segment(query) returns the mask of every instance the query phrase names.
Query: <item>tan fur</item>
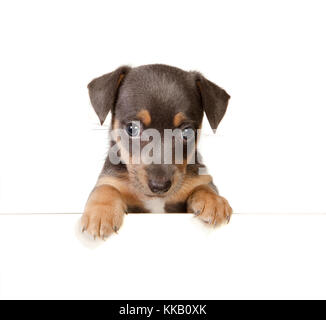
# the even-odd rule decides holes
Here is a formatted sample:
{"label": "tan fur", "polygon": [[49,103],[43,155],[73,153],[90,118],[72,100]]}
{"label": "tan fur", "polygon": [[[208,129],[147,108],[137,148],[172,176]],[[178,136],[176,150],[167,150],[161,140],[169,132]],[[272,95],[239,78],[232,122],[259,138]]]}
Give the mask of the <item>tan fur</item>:
{"label": "tan fur", "polygon": [[139,111],[136,117],[146,126],[149,126],[151,123],[151,117],[149,111],[145,109],[141,109],[143,110]]}
{"label": "tan fur", "polygon": [[177,113],[174,117],[173,123],[175,127],[179,127],[186,119],[186,117],[182,112],[178,112],[180,113]]}
{"label": "tan fur", "polygon": [[117,119],[114,119],[113,126],[114,131],[115,129],[119,129],[120,123]]}
{"label": "tan fur", "polygon": [[117,82],[117,87],[119,87],[122,81],[125,76],[125,74],[121,74],[119,77],[118,81]]}
{"label": "tan fur", "polygon": [[[131,182],[128,174],[121,177],[101,176],[98,181],[95,188],[91,194],[85,208],[85,212],[82,218],[82,224],[83,230],[85,230],[95,238],[98,237],[105,238],[120,228],[122,224],[124,215],[128,206],[137,206],[142,207],[145,199],[143,194],[139,193]],[[202,220],[207,223],[214,225],[218,225],[229,222],[232,212],[232,210],[226,199],[217,195],[208,185],[212,180],[211,176],[207,175],[201,175],[193,177],[185,176],[182,185],[176,192],[171,195],[166,197],[166,202],[187,202],[188,212],[194,213]],[[147,183],[145,175],[140,183]]]}
{"label": "tan fur", "polygon": [[232,214],[232,209],[226,199],[218,195],[207,185],[201,185],[194,189],[187,201],[188,212],[193,213],[196,215],[203,221],[214,226],[223,224],[229,222]]}
{"label": "tan fur", "polygon": [[125,203],[122,198],[121,193],[117,189],[110,185],[102,185],[95,188],[91,194],[86,205],[84,214],[81,220],[83,231],[87,231],[91,236],[105,238],[120,228],[122,224],[124,215],[127,208]]}
{"label": "tan fur", "polygon": [[133,187],[135,190],[137,188],[137,192],[136,190],[134,191],[138,193],[139,191],[139,197],[142,198],[144,197],[143,193],[146,192],[147,194],[151,192],[150,191],[148,187],[148,180],[147,173],[146,173],[144,165],[140,164],[129,164],[128,167],[129,174],[131,183],[136,187]]}
{"label": "tan fur", "polygon": [[118,190],[119,190],[121,197],[126,205],[131,206],[141,206],[142,202],[139,200],[139,196],[137,195],[137,191],[133,186],[133,185],[130,180],[129,175],[126,174],[124,177],[120,177],[102,176],[99,179],[96,185],[96,187],[102,186],[104,185],[111,186]]}
{"label": "tan fur", "polygon": [[179,202],[186,201],[195,188],[201,185],[205,185],[211,183],[212,179],[210,175],[201,175],[193,177],[185,176],[184,180],[183,180],[181,188],[174,194],[170,197],[169,197],[168,201],[175,202]]}

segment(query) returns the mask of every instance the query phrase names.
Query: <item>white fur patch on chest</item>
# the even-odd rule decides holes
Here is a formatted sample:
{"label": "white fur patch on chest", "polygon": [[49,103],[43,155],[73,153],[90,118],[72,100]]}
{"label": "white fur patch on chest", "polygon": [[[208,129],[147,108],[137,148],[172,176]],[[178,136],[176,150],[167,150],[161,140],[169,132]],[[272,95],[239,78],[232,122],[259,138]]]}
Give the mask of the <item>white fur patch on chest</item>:
{"label": "white fur patch on chest", "polygon": [[152,213],[165,213],[165,208],[164,210],[165,204],[165,200],[161,198],[155,198],[148,200],[144,201],[144,207]]}

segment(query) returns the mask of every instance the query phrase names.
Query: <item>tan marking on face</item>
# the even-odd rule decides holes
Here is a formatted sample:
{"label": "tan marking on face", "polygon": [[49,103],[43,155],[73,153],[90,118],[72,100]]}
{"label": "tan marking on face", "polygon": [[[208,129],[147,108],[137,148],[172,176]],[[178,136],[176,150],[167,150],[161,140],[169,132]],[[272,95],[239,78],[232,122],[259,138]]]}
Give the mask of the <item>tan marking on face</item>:
{"label": "tan marking on face", "polygon": [[[145,166],[141,164],[134,164],[136,165],[131,164],[130,166],[129,164],[130,171],[137,175],[137,179],[142,185],[147,187],[148,181],[147,172],[146,174]],[[135,178],[133,175],[131,178]]]}
{"label": "tan marking on face", "polygon": [[143,201],[147,199],[148,195],[152,193],[148,185],[148,176],[146,170],[147,165],[141,164],[129,164],[128,166],[129,176],[131,184],[137,193],[137,196]]}
{"label": "tan marking on face", "polygon": [[[122,145],[120,141],[118,141],[117,137],[113,135],[113,137],[120,149],[121,160],[122,159],[126,165],[128,170],[128,191],[129,192],[125,191],[125,195],[129,195],[133,205],[137,205],[142,204],[137,200],[144,197],[144,192],[149,193],[148,185],[147,176],[144,165],[140,164],[134,164],[133,161],[132,154],[125,149]],[[113,124],[113,129],[118,129],[120,126],[119,120],[115,120]],[[106,177],[100,179],[100,184],[104,181],[111,183],[110,179],[113,177]],[[118,184],[122,183],[118,180]]]}
{"label": "tan marking on face", "polygon": [[175,127],[179,127],[186,119],[186,117],[182,112],[178,112],[180,113],[177,113],[174,117],[173,123]]}
{"label": "tan marking on face", "polygon": [[151,117],[149,111],[145,109],[142,109],[142,110],[138,112],[136,116],[145,126],[149,126],[151,122]]}

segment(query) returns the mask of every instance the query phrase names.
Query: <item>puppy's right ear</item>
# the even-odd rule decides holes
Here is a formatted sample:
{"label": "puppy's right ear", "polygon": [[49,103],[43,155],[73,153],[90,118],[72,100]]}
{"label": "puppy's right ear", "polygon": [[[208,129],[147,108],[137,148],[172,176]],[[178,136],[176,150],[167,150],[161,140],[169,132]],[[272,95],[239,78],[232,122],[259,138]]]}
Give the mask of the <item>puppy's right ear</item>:
{"label": "puppy's right ear", "polygon": [[103,124],[109,112],[113,107],[116,100],[119,88],[125,76],[130,70],[131,68],[127,66],[123,66],[110,73],[104,75],[91,81],[88,85],[89,94],[92,105],[96,113],[100,120],[101,125]]}

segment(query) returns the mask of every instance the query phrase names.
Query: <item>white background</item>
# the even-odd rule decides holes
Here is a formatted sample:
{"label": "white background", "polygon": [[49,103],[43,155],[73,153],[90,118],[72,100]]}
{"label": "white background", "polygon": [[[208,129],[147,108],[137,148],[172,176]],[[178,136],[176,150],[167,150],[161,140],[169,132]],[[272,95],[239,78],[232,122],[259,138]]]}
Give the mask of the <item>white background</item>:
{"label": "white background", "polygon": [[325,116],[326,99],[325,90],[326,75],[325,6],[322,1],[203,1],[161,1],[58,1],[52,2],[36,1],[2,2],[0,9],[1,51],[0,94],[0,212],[80,212],[101,168],[107,149],[106,129],[99,131],[98,120],[90,106],[86,86],[91,79],[124,64],[135,66],[151,63],[166,63],[189,70],[199,70],[211,80],[225,88],[232,96],[228,110],[216,136],[207,138],[203,143],[203,155],[219,189],[229,200],[236,212],[326,212],[326,180],[324,139],[326,135]]}
{"label": "white background", "polygon": [[[237,213],[322,213],[326,212],[325,127],[326,105],[325,84],[326,80],[325,1],[298,1],[27,1],[0,1],[0,8],[0,213],[58,213],[81,212],[99,173],[107,151],[107,127],[101,128],[90,104],[86,87],[90,80],[123,64],[134,66],[152,63],[170,64],[188,70],[198,70],[212,81],[225,88],[231,96],[229,108],[215,136],[211,135],[206,121],[202,145],[203,156],[218,187]],[[261,232],[257,235],[264,244],[263,236],[270,232]],[[36,259],[38,251],[32,251],[31,256]],[[252,250],[248,257],[257,257]],[[307,236],[315,234],[312,227]],[[10,221],[6,230],[15,225]],[[259,230],[259,218],[257,224],[253,229]],[[54,224],[60,233],[60,224]],[[19,234],[9,233],[19,239]],[[204,238],[201,243],[212,240]],[[11,250],[9,243],[5,250]]]}

